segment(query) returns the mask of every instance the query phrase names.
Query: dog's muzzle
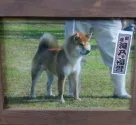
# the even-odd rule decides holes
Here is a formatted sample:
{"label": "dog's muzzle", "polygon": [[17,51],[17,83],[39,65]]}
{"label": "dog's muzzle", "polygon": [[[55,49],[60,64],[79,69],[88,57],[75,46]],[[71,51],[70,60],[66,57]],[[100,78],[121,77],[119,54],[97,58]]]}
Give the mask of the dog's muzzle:
{"label": "dog's muzzle", "polygon": [[80,54],[82,55],[86,55],[91,51],[89,50],[83,50],[85,51],[81,51]]}

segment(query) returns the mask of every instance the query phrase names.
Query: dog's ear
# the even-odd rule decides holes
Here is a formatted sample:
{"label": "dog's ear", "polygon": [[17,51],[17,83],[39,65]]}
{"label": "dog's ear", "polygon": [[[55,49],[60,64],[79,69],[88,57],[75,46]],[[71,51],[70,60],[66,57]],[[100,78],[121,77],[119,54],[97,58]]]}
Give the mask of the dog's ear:
{"label": "dog's ear", "polygon": [[72,35],[76,37],[80,37],[80,34],[77,32],[76,32]]}
{"label": "dog's ear", "polygon": [[91,38],[92,36],[92,33],[84,35],[88,38],[88,42]]}
{"label": "dog's ear", "polygon": [[88,34],[84,35],[89,39],[92,37],[92,33]]}
{"label": "dog's ear", "polygon": [[80,36],[81,35],[77,32],[76,31],[73,35],[73,37],[75,41],[78,40],[79,40]]}

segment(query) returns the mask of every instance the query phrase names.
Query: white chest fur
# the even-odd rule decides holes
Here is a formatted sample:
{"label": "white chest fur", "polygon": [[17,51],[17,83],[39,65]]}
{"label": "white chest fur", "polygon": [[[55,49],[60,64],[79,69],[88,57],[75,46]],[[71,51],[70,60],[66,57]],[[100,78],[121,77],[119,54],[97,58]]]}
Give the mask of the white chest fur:
{"label": "white chest fur", "polygon": [[71,74],[73,72],[75,72],[80,73],[81,65],[80,67],[81,59],[83,58],[79,58],[74,64],[75,65],[68,64],[63,68],[64,74],[67,76]]}

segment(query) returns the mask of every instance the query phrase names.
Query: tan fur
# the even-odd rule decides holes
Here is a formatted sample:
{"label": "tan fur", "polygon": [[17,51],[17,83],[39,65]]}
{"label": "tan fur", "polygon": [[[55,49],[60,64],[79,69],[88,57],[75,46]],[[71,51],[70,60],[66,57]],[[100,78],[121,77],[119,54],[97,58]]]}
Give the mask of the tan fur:
{"label": "tan fur", "polygon": [[[33,60],[32,71],[32,79],[31,96],[34,97],[35,95],[35,86],[38,74],[45,70],[47,73],[48,77],[48,81],[47,85],[49,90],[48,96],[52,94],[51,89],[51,82],[54,75],[58,77],[58,91],[60,99],[60,100],[63,104],[65,101],[63,97],[64,93],[64,89],[65,81],[67,77],[74,82],[74,86],[75,90],[74,95],[75,99],[81,100],[80,99],[78,93],[78,83],[80,71],[80,63],[83,55],[87,55],[90,50],[90,45],[88,41],[89,37],[82,33],[75,33],[74,35],[70,36],[68,40],[65,44],[63,48],[58,48],[58,46],[54,46],[50,44],[54,42],[52,40],[51,42],[49,41],[54,39],[50,39],[51,35],[50,34],[50,38],[48,34],[48,39],[47,39],[45,34],[45,38],[42,39],[36,54]],[[39,49],[42,48],[42,49],[42,51]],[[55,38],[54,41],[56,41]],[[44,48],[45,46],[45,49],[43,49]]]}

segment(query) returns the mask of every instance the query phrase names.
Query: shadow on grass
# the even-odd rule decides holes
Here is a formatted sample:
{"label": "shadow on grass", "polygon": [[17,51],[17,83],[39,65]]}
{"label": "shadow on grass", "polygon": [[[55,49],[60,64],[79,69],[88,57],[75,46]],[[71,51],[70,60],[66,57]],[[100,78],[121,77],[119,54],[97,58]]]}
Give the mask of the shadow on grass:
{"label": "shadow on grass", "polygon": [[[5,99],[6,105],[11,104],[28,104],[32,103],[47,102],[55,102],[59,100],[58,96],[53,96],[55,97],[51,96],[53,97],[45,96],[39,96],[34,99],[32,99],[28,96],[24,97],[8,97]],[[98,99],[96,98],[103,99],[118,99],[112,96],[90,96],[86,95],[88,96],[79,96],[82,98],[87,99],[91,99],[89,98],[94,99]],[[72,101],[75,99],[73,97],[69,96],[64,96],[65,100],[67,101],[70,100],[68,101]]]}
{"label": "shadow on grass", "polygon": [[[52,97],[46,96],[38,96],[34,99],[30,98],[32,97],[27,96],[25,97],[9,97],[5,98],[6,105],[11,104],[27,104],[32,103],[47,102],[54,102],[59,101],[59,100],[58,96],[50,96]],[[69,96],[64,96],[65,100],[72,100],[75,99]]]}

